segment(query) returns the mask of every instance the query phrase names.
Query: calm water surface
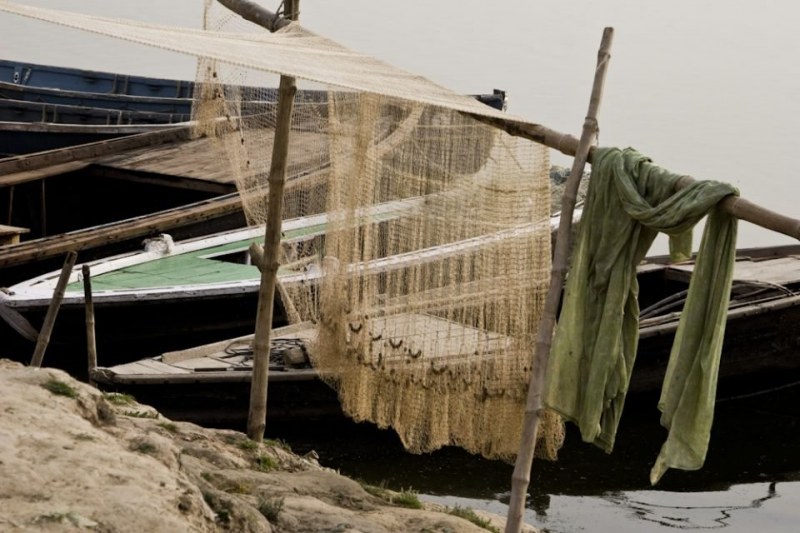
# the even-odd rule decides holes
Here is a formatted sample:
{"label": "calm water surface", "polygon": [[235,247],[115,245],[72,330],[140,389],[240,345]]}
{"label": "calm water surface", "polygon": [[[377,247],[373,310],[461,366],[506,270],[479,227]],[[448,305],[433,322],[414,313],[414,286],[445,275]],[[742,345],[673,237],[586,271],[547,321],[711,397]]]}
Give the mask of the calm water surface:
{"label": "calm water surface", "polygon": [[[796,159],[800,147],[796,118],[800,115],[800,3],[771,0],[674,0],[670,2],[518,0],[501,2],[396,0],[303,0],[301,17],[305,25],[344,44],[423,75],[462,93],[477,93],[499,88],[509,93],[509,111],[556,129],[578,135],[586,111],[600,37],[605,26],[616,28],[600,119],[600,143],[607,146],[633,146],[670,170],[735,184],[746,198],[777,211],[798,217]],[[655,409],[624,417],[616,451],[609,456],[589,446],[572,433],[558,463],[535,462],[527,520],[553,531],[653,531],[711,529],[772,532],[795,531],[800,511],[800,430],[797,417],[798,393],[790,389],[769,403],[733,402],[719,407],[707,465],[699,472],[670,472],[655,490],[648,485],[648,471],[663,439]],[[405,454],[393,434],[365,426],[341,424],[306,435],[284,435],[297,450],[317,449],[323,463],[370,482],[417,490],[427,499],[505,513],[512,467],[479,459],[454,449],[420,457]],[[190,78],[194,77],[194,59],[2,14],[0,18],[0,54],[3,58],[155,76]],[[202,0],[21,0],[24,4],[75,10],[93,14],[199,27]],[[739,246],[790,244],[791,239],[742,223]],[[663,241],[657,241],[653,253],[664,253]],[[554,154],[554,162],[569,165],[567,158]],[[278,1],[261,3],[275,10]]]}

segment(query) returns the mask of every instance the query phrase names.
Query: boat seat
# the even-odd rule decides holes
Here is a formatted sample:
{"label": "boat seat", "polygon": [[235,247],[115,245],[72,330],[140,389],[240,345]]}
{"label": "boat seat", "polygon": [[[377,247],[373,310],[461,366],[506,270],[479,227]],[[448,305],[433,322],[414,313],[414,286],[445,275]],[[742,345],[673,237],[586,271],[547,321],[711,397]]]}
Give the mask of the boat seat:
{"label": "boat seat", "polygon": [[0,224],[0,245],[16,244],[20,242],[20,235],[31,231],[27,228]]}

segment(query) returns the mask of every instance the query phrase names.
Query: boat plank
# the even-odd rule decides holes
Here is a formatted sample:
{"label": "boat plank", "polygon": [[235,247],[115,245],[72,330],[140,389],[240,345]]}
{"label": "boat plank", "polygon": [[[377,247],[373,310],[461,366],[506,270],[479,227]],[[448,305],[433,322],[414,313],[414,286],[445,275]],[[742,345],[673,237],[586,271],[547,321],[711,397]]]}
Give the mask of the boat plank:
{"label": "boat plank", "polygon": [[[227,184],[235,184],[235,177],[227,158],[220,156],[220,142],[216,139],[203,137],[198,139],[135,150],[98,159],[96,163],[107,167],[198,179]],[[289,170],[308,169],[311,163],[320,159],[320,133],[296,132],[291,141],[292,159]],[[270,145],[272,133],[267,131],[264,135],[264,142],[266,146]]]}
{"label": "boat plank", "polygon": [[89,166],[91,162],[85,161],[72,161],[43,168],[12,173],[4,175],[0,175],[0,187],[12,186],[27,182],[34,181],[53,176],[61,175],[83,169]]}
{"label": "boat plank", "polygon": [[163,363],[154,359],[143,359],[141,360],[127,363],[114,367],[114,372],[127,375],[146,374],[183,374],[190,373],[190,370],[185,369],[175,366]]}
{"label": "boat plank", "polygon": [[252,359],[248,359],[243,356],[234,356],[223,359],[211,356],[207,356],[193,359],[188,359],[174,364],[174,367],[180,368],[192,371],[209,371],[214,370],[218,371],[231,370],[246,367],[249,371],[252,367]]}
{"label": "boat plank", "polygon": [[[737,261],[733,276],[734,280],[756,282],[771,283],[783,285],[800,282],[800,257],[793,255],[773,258],[754,261],[747,259]],[[684,265],[673,265],[669,268],[691,274],[693,268],[693,263]]]}
{"label": "boat plank", "polygon": [[[434,361],[444,362],[456,359],[461,361],[465,347],[483,354],[497,353],[510,346],[511,339],[503,335],[486,331],[432,315],[417,313],[405,313],[391,316],[373,318],[370,323],[372,333],[392,331],[392,335],[372,341],[374,353],[388,350],[390,340],[396,344],[422,352],[421,364],[427,365]],[[252,360],[242,355],[231,355],[227,350],[234,344],[252,344],[253,334],[233,339],[163,354],[158,357],[97,369],[110,379],[122,379],[132,375],[183,374],[190,373],[221,372],[236,370],[246,374],[251,372]],[[308,322],[274,329],[271,336],[273,343],[282,339],[303,339],[313,361],[313,348],[317,333],[316,326]],[[393,357],[387,353],[386,364],[405,363],[407,358],[403,349],[396,352],[401,355]],[[282,373],[308,372],[303,369],[284,369]]]}

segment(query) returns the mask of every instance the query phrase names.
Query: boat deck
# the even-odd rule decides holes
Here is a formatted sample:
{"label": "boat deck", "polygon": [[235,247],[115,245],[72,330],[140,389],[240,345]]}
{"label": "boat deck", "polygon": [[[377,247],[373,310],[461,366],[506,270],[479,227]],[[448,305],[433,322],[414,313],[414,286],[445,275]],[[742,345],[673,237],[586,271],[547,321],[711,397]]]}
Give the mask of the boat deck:
{"label": "boat deck", "polygon": [[[236,338],[109,367],[99,367],[90,373],[93,380],[106,384],[226,383],[250,381],[253,361],[252,356],[253,335]],[[406,313],[385,317],[374,317],[370,322],[373,348],[375,352],[392,352],[391,346],[411,346],[422,356],[414,361],[424,366],[461,357],[465,349],[472,351],[481,346],[480,353],[487,355],[503,351],[511,345],[512,339],[503,335],[482,330],[428,314],[416,313]],[[309,365],[314,355],[309,353],[313,348],[317,333],[316,326],[309,321],[272,330],[271,336],[270,379],[275,381],[316,379],[318,373]],[[385,355],[383,365],[406,364],[408,357],[403,350],[394,349],[398,355]],[[302,345],[303,355],[290,352]],[[394,331],[391,335],[385,334],[389,330]]]}
{"label": "boat deck", "polygon": [[[119,171],[143,173],[154,175],[175,176],[187,179],[187,183],[201,181],[235,185],[235,176],[232,172],[228,158],[220,156],[221,148],[218,140],[203,137],[198,139],[133,150],[94,159],[93,164]],[[293,132],[290,141],[289,151],[292,155],[288,172],[290,176],[299,169],[313,168],[319,159],[319,143],[326,138],[317,133],[301,132]],[[273,130],[265,130],[262,134],[265,148],[272,146],[274,134]]]}
{"label": "boat deck", "polygon": [[[786,285],[800,282],[800,255],[796,254],[781,257],[755,258],[744,256],[737,258],[734,273],[734,280],[742,282],[768,283],[778,285]],[[674,272],[680,272],[686,277],[690,276],[694,266],[690,264],[670,265],[669,269]]]}

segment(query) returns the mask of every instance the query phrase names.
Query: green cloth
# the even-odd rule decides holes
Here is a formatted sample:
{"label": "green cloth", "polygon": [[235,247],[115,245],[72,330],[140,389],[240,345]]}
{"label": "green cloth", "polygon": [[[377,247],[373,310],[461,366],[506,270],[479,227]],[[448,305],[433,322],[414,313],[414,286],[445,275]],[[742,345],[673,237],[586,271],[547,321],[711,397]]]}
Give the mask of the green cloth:
{"label": "green cloth", "polygon": [[674,193],[674,185],[681,176],[662,169],[634,149],[599,148],[594,151],[591,178],[577,242],[573,251],[562,309],[553,339],[543,403],[579,427],[583,439],[611,453],[635,361],[639,334],[638,284],[635,272],[659,231],[670,235],[670,250],[675,261],[691,256],[691,231],[698,221],[709,214],[684,309],[680,320],[660,398],[661,424],[670,431],[650,475],[654,485],[668,468],[700,469],[705,459],[713,416],[715,391],[735,256],[737,219],[715,207],[722,198],[739,192],[730,185],[714,181],[698,181]]}

